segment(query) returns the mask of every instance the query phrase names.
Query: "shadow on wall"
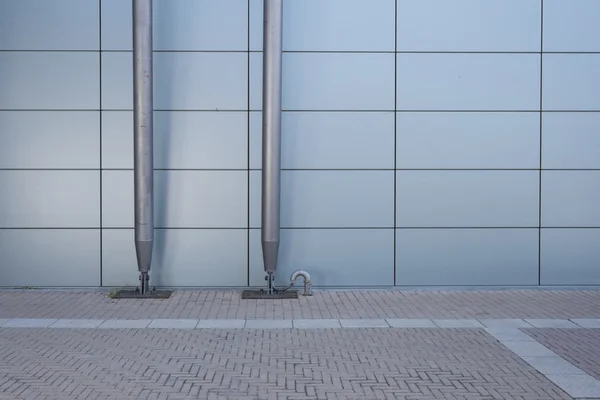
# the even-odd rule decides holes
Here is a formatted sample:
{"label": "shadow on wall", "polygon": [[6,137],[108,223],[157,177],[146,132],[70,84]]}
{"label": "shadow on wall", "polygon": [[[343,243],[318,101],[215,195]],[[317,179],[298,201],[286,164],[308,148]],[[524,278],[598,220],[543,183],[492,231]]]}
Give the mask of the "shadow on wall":
{"label": "shadow on wall", "polygon": [[[155,227],[153,260],[151,274],[152,285],[161,286],[163,283],[164,272],[161,267],[165,264],[165,257],[167,241],[167,236],[164,231],[157,235],[156,228],[162,228],[167,227],[166,212],[169,208],[168,200],[169,198],[168,194],[170,190],[169,179],[169,175],[166,171],[156,174],[156,161],[160,159],[160,164],[157,168],[170,168],[170,146],[172,123],[171,112],[162,111],[158,119],[156,111],[154,114],[154,147],[155,173],[154,189]],[[160,78],[171,82],[163,82],[163,87],[167,87],[171,90],[161,90],[161,96],[169,97],[161,99],[165,104],[172,104],[172,78],[170,74],[166,74]],[[154,15],[161,14],[161,18],[168,20],[173,20],[173,17],[169,15],[171,7],[161,7],[161,3],[159,2],[154,5],[153,11]],[[169,24],[153,24],[154,31],[154,37],[165,35],[160,31],[156,31],[157,26],[162,30],[168,28]],[[156,88],[156,70],[153,66],[154,77],[153,80],[153,88]],[[156,65],[155,59],[153,64]],[[156,105],[156,98],[154,102]]]}

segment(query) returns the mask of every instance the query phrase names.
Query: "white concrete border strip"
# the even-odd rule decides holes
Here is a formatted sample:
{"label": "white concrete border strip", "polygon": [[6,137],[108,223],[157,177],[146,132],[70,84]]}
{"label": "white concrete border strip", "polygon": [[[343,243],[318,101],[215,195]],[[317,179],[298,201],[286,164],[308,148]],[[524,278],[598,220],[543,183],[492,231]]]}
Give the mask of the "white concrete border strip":
{"label": "white concrete border strip", "polygon": [[[487,332],[514,353],[572,397],[576,399],[593,398],[600,398],[600,381],[596,379],[558,355],[517,328],[510,328],[500,329],[486,328]],[[562,321],[554,323],[553,320],[543,320],[544,322],[538,324],[554,327],[560,325],[567,328],[567,325]],[[578,327],[573,323],[569,328]]]}
{"label": "white concrete border strip", "polygon": [[0,328],[42,328],[71,329],[287,329],[291,328],[302,329],[366,328],[431,328],[435,329],[446,328],[466,329],[483,328],[498,335],[506,340],[526,340],[529,336],[519,331],[520,328],[600,328],[600,319],[469,319],[399,319],[395,318],[381,319],[265,319],[116,319],[49,319],[27,318],[6,318],[0,320]]}
{"label": "white concrete border strip", "polygon": [[571,319],[571,323],[572,322],[583,328],[600,328],[600,319]]}

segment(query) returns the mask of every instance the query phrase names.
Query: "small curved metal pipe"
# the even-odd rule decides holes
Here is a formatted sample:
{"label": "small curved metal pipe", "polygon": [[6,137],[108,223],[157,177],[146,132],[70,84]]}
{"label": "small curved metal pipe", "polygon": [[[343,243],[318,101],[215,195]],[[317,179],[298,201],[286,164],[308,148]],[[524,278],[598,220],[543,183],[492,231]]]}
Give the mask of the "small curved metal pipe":
{"label": "small curved metal pipe", "polygon": [[293,272],[290,278],[291,284],[290,286],[292,286],[297,278],[299,277],[303,277],[304,283],[304,291],[303,295],[306,296],[312,296],[312,288],[311,279],[309,273],[303,270],[298,270],[294,272]]}

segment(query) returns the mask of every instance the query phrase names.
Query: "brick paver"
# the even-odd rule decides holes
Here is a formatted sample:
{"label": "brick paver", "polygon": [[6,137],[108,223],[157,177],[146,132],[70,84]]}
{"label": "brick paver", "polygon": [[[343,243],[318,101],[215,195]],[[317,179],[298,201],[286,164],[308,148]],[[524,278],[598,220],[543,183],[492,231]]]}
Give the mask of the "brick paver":
{"label": "brick paver", "polygon": [[0,318],[18,318],[153,319],[175,318],[182,319],[306,319],[417,318],[462,319],[466,318],[487,319],[522,318],[545,319],[568,318],[600,318],[600,290],[421,290],[408,291],[392,290],[374,290],[316,291],[313,297],[302,297],[297,300],[241,300],[239,290],[177,290],[168,300],[112,300],[99,291],[56,291],[24,290],[20,291],[0,291]]}
{"label": "brick paver", "polygon": [[107,399],[349,399],[544,399],[570,399],[565,393],[481,329],[424,329],[368,328],[303,330],[289,329],[267,330],[188,330],[0,328],[0,398],[48,400]]}
{"label": "brick paver", "polygon": [[524,331],[536,340],[569,362],[600,381],[600,329],[525,329]]}

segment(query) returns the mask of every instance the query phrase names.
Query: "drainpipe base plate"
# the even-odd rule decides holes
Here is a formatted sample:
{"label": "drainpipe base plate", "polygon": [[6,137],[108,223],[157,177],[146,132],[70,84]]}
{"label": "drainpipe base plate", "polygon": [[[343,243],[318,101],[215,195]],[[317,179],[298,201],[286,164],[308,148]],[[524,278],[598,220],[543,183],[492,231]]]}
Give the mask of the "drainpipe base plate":
{"label": "drainpipe base plate", "polygon": [[119,299],[169,299],[173,291],[169,290],[153,290],[143,294],[140,293],[139,290],[133,289],[125,289],[116,291],[114,294],[109,295],[110,298]]}
{"label": "drainpipe base plate", "polygon": [[250,299],[248,300],[257,299],[270,299],[274,300],[279,299],[298,299],[298,291],[290,290],[278,292],[272,293],[274,294],[269,295],[267,291],[261,290],[243,290],[241,299]]}

